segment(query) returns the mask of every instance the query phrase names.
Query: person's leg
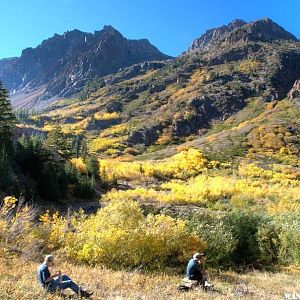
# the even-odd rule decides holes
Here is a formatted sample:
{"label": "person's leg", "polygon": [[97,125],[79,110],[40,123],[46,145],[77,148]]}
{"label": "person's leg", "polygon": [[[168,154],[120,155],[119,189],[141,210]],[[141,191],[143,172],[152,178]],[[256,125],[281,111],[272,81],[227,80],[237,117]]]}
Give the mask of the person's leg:
{"label": "person's leg", "polygon": [[62,275],[61,276],[61,280],[64,281],[71,280],[71,278],[65,274],[64,274]]}
{"label": "person's leg", "polygon": [[77,294],[79,293],[79,288],[77,284],[71,280],[64,280],[66,281],[62,281],[59,285],[59,288],[63,290],[69,288]]}
{"label": "person's leg", "polygon": [[59,285],[62,290],[69,288],[75,292],[76,294],[80,294],[82,296],[86,297],[90,297],[93,293],[94,292],[89,292],[81,289],[77,284],[66,275],[65,274],[61,276],[61,282]]}
{"label": "person's leg", "polygon": [[59,284],[59,279],[54,279],[54,281],[53,279],[49,285],[48,284],[47,291],[49,291],[51,293],[53,293],[57,291]]}

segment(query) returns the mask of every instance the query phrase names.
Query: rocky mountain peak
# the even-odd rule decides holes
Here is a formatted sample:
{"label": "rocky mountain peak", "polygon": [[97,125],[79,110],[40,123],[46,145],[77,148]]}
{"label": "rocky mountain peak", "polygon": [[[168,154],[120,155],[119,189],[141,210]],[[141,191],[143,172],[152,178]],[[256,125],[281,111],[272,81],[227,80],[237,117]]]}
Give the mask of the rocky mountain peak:
{"label": "rocky mountain peak", "polygon": [[245,22],[245,21],[238,19],[231,21],[228,25],[223,25],[223,26],[207,30],[205,33],[198,38],[193,41],[191,46],[188,50],[188,52],[190,52],[194,50],[208,50],[215,42],[219,40],[227,33],[231,32],[237,28],[241,27],[248,23]]}
{"label": "rocky mountain peak", "polygon": [[227,28],[228,27],[231,30],[233,30],[237,28],[241,27],[247,24],[247,22],[241,19],[236,19],[232,21],[228,24]]}
{"label": "rocky mountain peak", "polygon": [[270,42],[276,40],[290,40],[297,41],[297,38],[292,34],[287,31],[282,27],[273,21],[269,18],[266,18],[251,22],[239,28],[236,32],[232,32],[232,36],[235,41],[241,40]]}
{"label": "rocky mountain peak", "polygon": [[109,25],[104,25],[103,29],[99,31],[95,31],[95,36],[99,37],[100,38],[104,38],[108,36],[113,36],[117,38],[122,39],[124,38],[122,34],[116,29],[113,26]]}
{"label": "rocky mountain peak", "polygon": [[[59,97],[70,97],[77,93],[90,80],[101,77],[115,72],[120,68],[129,66],[146,61],[156,61],[169,59],[170,57],[162,53],[146,39],[138,40],[128,40],[118,31],[110,25],[105,25],[102,30],[91,33],[87,33],[76,29],[65,33],[61,35],[57,34],[43,42],[35,48],[28,48],[23,51],[21,57],[11,60],[0,60],[0,80],[4,82],[6,86],[10,91],[12,102],[16,107],[22,99],[22,106],[30,107],[39,105],[42,107],[43,100],[52,101]],[[30,104],[23,100],[25,98],[29,98]],[[35,96],[29,97],[31,93]]]}
{"label": "rocky mountain peak", "polygon": [[194,40],[191,46],[188,50],[190,52],[196,50],[204,51],[210,49],[214,45],[220,44],[224,42],[229,43],[235,43],[249,41],[260,42],[258,41],[266,42],[270,42],[276,40],[288,40],[297,41],[297,38],[292,34],[287,31],[282,27],[273,21],[269,18],[266,18],[248,23],[242,20],[238,19],[235,20],[226,25],[206,31],[201,37]]}
{"label": "rocky mountain peak", "polygon": [[118,33],[120,32],[113,27],[114,26],[108,25],[104,25],[102,31],[114,33]]}

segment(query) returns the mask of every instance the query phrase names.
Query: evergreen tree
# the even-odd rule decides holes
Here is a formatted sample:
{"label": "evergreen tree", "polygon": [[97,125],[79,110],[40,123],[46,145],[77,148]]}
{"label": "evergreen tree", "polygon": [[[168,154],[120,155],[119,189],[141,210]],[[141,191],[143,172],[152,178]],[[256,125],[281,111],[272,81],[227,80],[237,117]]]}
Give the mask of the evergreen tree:
{"label": "evergreen tree", "polygon": [[45,163],[41,172],[41,177],[39,181],[39,187],[38,185],[40,195],[45,199],[49,201],[58,201],[61,197],[61,193],[59,185],[59,178],[57,170],[52,162],[48,162],[46,163]]}
{"label": "evergreen tree", "polygon": [[13,176],[11,167],[10,162],[12,154],[12,139],[14,127],[15,119],[10,103],[8,99],[8,94],[0,81],[0,188],[6,190],[11,187],[11,185],[13,182]]}
{"label": "evergreen tree", "polygon": [[89,175],[93,175],[96,178],[94,179],[99,178],[99,162],[96,156],[97,155],[92,155],[88,157],[86,163],[87,170],[89,174]]}
{"label": "evergreen tree", "polygon": [[86,141],[85,139],[82,140],[81,149],[81,156],[85,161],[88,154],[88,151]]}
{"label": "evergreen tree", "polygon": [[73,140],[72,145],[72,153],[76,156],[74,157],[79,158],[80,154],[81,143],[82,137],[78,135],[77,134]]}
{"label": "evergreen tree", "polygon": [[60,126],[56,126],[53,130],[49,132],[48,136],[45,142],[46,147],[56,150],[59,153],[65,157],[68,157],[70,154],[70,148],[68,144],[68,139],[66,135],[63,132]]}
{"label": "evergreen tree", "polygon": [[15,119],[15,117],[12,111],[11,105],[8,99],[8,94],[6,90],[0,82],[0,147],[1,149],[5,148],[8,152],[11,148],[11,144],[14,127]]}
{"label": "evergreen tree", "polygon": [[76,184],[78,180],[77,177],[77,169],[73,166],[72,165],[69,161],[66,161],[64,168],[64,169],[67,179],[68,184]]}

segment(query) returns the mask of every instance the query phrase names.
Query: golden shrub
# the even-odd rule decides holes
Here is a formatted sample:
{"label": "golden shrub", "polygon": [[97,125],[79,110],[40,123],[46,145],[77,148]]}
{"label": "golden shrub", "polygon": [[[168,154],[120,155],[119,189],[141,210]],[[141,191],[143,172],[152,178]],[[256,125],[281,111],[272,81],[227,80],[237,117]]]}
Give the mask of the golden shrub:
{"label": "golden shrub", "polygon": [[124,146],[120,144],[126,139],[124,137],[120,137],[104,138],[99,137],[94,139],[89,143],[89,151],[91,152],[95,152],[108,150],[115,149],[124,148]]}
{"label": "golden shrub", "polygon": [[1,251],[4,252],[8,249],[13,249],[18,252],[19,250],[21,253],[26,246],[31,241],[33,229],[34,229],[33,222],[35,216],[35,212],[34,208],[30,207],[22,202],[11,196],[6,196],[3,201],[3,204],[0,208],[0,237]]}
{"label": "golden shrub", "polygon": [[106,129],[102,131],[101,130],[100,137],[103,138],[107,137],[111,135],[123,134],[127,134],[128,132],[128,125],[126,124],[119,124],[114,126],[113,126]]}
{"label": "golden shrub", "polygon": [[206,159],[200,150],[192,148],[189,148],[176,154],[172,157],[164,160],[139,162],[137,161],[130,162],[117,160],[100,160],[100,166],[105,169],[108,175],[117,179],[136,179],[141,178],[141,176],[147,177],[168,178],[173,178],[182,179],[191,177],[206,171],[208,169],[218,165],[218,167],[225,167],[225,164],[216,164],[216,161],[212,164]]}
{"label": "golden shrub", "polygon": [[110,113],[100,112],[98,112],[94,114],[94,118],[97,120],[113,120],[118,119],[120,118],[120,114],[116,112]]}
{"label": "golden shrub", "polygon": [[246,74],[250,74],[254,71],[260,68],[261,64],[260,62],[254,59],[249,59],[251,60],[246,60],[241,62],[239,66],[239,71]]}
{"label": "golden shrub", "polygon": [[195,251],[202,251],[205,247],[204,243],[195,235],[187,230],[186,223],[182,220],[177,220],[167,216],[161,215],[156,216],[152,215],[144,216],[138,203],[133,201],[114,201],[95,215],[90,217],[79,226],[75,234],[70,233],[67,237],[66,246],[67,255],[72,259],[92,264],[102,263],[113,268],[136,266],[143,264],[151,268],[165,265],[170,257],[174,257],[174,260],[181,260],[186,259]]}
{"label": "golden shrub", "polygon": [[299,144],[300,146],[300,141],[298,137],[287,128],[281,125],[263,125],[254,129],[252,132],[250,141],[253,148],[260,150],[267,150],[275,152],[279,152],[283,154],[289,154],[287,155],[295,154],[299,154],[300,149]]}
{"label": "golden shrub", "polygon": [[74,167],[83,174],[87,174],[87,168],[85,163],[82,158],[72,158],[70,161],[71,165]]}

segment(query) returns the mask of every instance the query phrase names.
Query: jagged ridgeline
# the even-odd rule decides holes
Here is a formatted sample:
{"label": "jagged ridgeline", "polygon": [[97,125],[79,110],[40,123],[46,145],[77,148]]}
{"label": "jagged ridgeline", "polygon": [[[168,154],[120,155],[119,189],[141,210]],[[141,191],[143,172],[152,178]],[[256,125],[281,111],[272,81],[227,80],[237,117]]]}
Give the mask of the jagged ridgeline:
{"label": "jagged ridgeline", "polygon": [[[248,23],[241,20],[236,20],[225,26],[209,30],[193,42],[190,48],[176,59],[146,62],[133,65],[106,76],[91,81],[83,87],[71,90],[78,93],[73,95],[71,99],[60,100],[47,107],[47,112],[32,122],[47,131],[58,122],[62,124],[64,130],[88,134],[90,151],[116,156],[129,152],[133,154],[144,152],[143,147],[153,146],[156,150],[170,144],[186,142],[187,139],[196,138],[193,145],[199,146],[202,150],[207,148],[207,152],[215,151],[210,140],[209,147],[203,138],[209,134],[213,126],[215,132],[231,126],[223,123],[231,116],[240,113],[239,118],[246,120],[256,117],[264,108],[267,103],[284,99],[296,80],[300,78],[300,44],[297,38],[269,19],[264,19]],[[240,148],[240,143],[236,146],[236,140],[246,139],[247,144],[253,144],[249,135],[252,131],[254,125],[245,128],[230,146]],[[290,118],[280,121],[290,134],[295,135],[300,129]],[[109,28],[95,35],[110,35],[113,30]],[[62,35],[45,42],[40,46],[58,40],[64,40]],[[159,53],[159,59],[166,58]],[[295,102],[288,102],[295,108]],[[219,124],[219,129],[213,124]],[[82,70],[79,65],[77,71]],[[60,91],[65,91],[63,87]]]}
{"label": "jagged ridgeline", "polygon": [[[244,275],[223,272],[226,268],[242,270],[285,267],[293,270],[299,266],[300,248],[299,190],[300,184],[300,44],[298,39],[268,18],[248,23],[238,19],[225,26],[209,30],[193,42],[190,48],[176,59],[165,56],[147,42],[127,40],[111,27],[106,27],[100,32],[87,34],[75,31],[51,38],[35,49],[25,50],[21,57],[0,61],[0,76],[9,88],[17,117],[14,163],[9,162],[18,181],[19,192],[9,191],[7,185],[0,188],[6,196],[0,210],[1,240],[8,250],[13,246],[23,257],[58,251],[72,262],[94,266],[99,264],[112,268],[155,270],[183,270],[192,253],[207,251],[206,266],[217,269],[212,281],[222,280],[220,298],[243,295],[256,298],[280,298],[286,290],[297,289],[299,280],[285,273],[274,275],[274,289],[270,289],[270,277],[264,275],[264,293],[258,288],[261,283],[254,272],[253,278],[246,283]],[[91,205],[97,204],[95,214],[73,213],[70,209],[66,216],[48,212],[40,216],[38,223],[27,217],[30,210],[19,206],[17,198],[20,194],[26,199],[54,209],[64,206],[82,207],[91,213]],[[138,289],[138,296],[128,297],[133,299],[143,297],[147,285],[153,296],[145,297],[151,299],[162,297],[156,287],[159,280],[153,273],[155,283],[153,288],[144,281],[133,281],[133,290]],[[95,280],[95,290],[103,287],[116,295],[110,284],[116,280]],[[163,299],[181,299],[178,293],[172,298],[169,293],[179,276],[162,287],[168,294]],[[7,213],[18,209],[17,218],[6,220]],[[9,108],[5,91],[0,100]],[[89,267],[85,267],[89,279],[91,274]],[[15,232],[11,233],[10,228],[21,228]],[[277,291],[279,276],[282,283]],[[105,292],[100,297],[109,298]],[[197,291],[196,300],[202,292]]]}
{"label": "jagged ridgeline", "polygon": [[62,35],[55,34],[53,37],[43,41],[38,47],[25,49],[20,57],[0,60],[0,80],[2,80],[10,91],[12,103],[17,107],[44,107],[58,98],[63,97],[69,97],[80,91],[87,81],[96,78],[118,71],[119,68],[128,66],[145,61],[162,60],[170,58],[169,56],[163,54],[146,39],[134,40],[129,40],[123,37],[122,34],[111,26],[104,26],[103,30],[92,33],[87,33],[76,30],[67,32]]}

